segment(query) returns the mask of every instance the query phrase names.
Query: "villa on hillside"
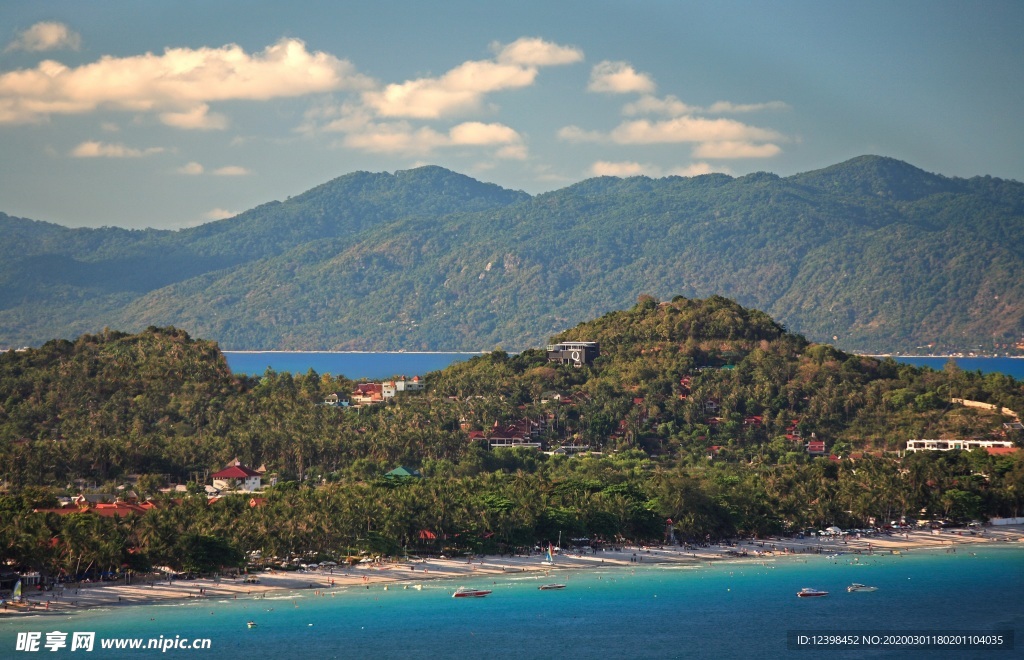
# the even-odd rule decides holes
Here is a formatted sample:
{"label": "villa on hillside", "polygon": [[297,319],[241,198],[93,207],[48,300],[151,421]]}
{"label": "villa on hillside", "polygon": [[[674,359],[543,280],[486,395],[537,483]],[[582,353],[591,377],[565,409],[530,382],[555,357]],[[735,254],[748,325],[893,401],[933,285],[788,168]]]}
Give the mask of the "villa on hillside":
{"label": "villa on hillside", "polygon": [[380,383],[360,383],[350,395],[352,406],[372,405],[381,403],[392,398],[399,392],[405,392],[418,391],[424,389],[424,382],[418,375],[409,380],[403,376],[397,379]]}
{"label": "villa on hillside", "polygon": [[547,361],[570,365],[577,367],[592,363],[600,354],[598,342],[582,341],[564,342],[547,346]]}
{"label": "villa on hillside", "polygon": [[213,483],[213,488],[221,492],[228,491],[255,492],[261,489],[262,474],[258,471],[244,465],[237,458],[224,469],[212,475]]}

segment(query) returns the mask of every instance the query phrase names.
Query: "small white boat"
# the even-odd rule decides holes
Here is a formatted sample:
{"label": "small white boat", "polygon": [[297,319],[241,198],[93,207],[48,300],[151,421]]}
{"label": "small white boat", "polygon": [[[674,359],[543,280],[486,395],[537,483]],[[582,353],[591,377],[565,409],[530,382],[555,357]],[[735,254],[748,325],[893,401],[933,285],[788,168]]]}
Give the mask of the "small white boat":
{"label": "small white boat", "polygon": [[566,588],[566,584],[554,583],[545,584],[538,587],[539,590],[560,590]]}
{"label": "small white boat", "polygon": [[864,585],[859,583],[854,583],[847,587],[847,591],[851,593],[856,592],[872,592],[877,591],[878,587]]}
{"label": "small white boat", "polygon": [[247,623],[247,627],[250,628],[255,628],[257,627],[257,623],[254,621],[248,621]]}
{"label": "small white boat", "polygon": [[801,598],[818,597],[822,597],[827,596],[829,592],[807,587],[800,590],[796,595]]}
{"label": "small white boat", "polygon": [[483,590],[464,587],[460,587],[453,593],[453,598],[477,598],[487,596],[493,592],[490,590]]}

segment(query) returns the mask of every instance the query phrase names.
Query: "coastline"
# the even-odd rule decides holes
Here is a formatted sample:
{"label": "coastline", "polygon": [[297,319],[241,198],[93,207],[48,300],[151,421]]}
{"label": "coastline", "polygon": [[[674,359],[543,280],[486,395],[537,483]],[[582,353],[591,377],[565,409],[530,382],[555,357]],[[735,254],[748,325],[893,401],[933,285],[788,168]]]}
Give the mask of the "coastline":
{"label": "coastline", "polygon": [[416,588],[426,582],[450,581],[453,588],[500,575],[534,573],[539,581],[554,572],[633,567],[640,565],[672,564],[696,566],[713,562],[835,554],[888,555],[956,548],[961,546],[1024,543],[1024,525],[988,527],[979,535],[971,536],[966,532],[919,530],[898,533],[891,536],[840,539],[820,538],[791,539],[771,538],[741,541],[733,545],[712,545],[705,547],[673,546],[631,546],[585,554],[556,554],[554,565],[541,564],[541,555],[450,559],[431,559],[360,564],[305,573],[276,571],[252,574],[260,581],[254,585],[241,578],[204,578],[193,580],[140,580],[134,584],[110,584],[67,585],[63,591],[35,592],[28,595],[29,606],[9,605],[0,612],[0,620],[40,615],[59,616],[114,606],[150,605],[188,600],[259,599],[291,592],[312,590],[319,596],[361,587],[367,589]]}

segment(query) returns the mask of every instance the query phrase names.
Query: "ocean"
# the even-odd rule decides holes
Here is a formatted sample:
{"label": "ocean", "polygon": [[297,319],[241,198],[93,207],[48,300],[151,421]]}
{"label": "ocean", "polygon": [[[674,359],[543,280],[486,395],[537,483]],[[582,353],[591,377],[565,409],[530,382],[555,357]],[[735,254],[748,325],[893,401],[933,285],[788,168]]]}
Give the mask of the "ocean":
{"label": "ocean", "polygon": [[[791,556],[774,559],[740,560],[695,566],[665,565],[559,572],[546,577],[527,574],[465,585],[494,590],[483,599],[452,599],[455,582],[425,582],[423,591],[352,587],[317,596],[311,591],[280,593],[258,600],[228,600],[112,608],[74,614],[0,620],[0,657],[21,657],[14,652],[18,632],[80,632],[96,632],[96,638],[210,639],[210,651],[171,649],[165,653],[95,648],[98,658],[181,657],[198,657],[437,658],[485,657],[499,659],[555,657],[676,658],[800,657],[796,635],[905,634],[1016,633],[1015,652],[979,648],[918,651],[915,656],[933,658],[1018,657],[1024,641],[1024,544],[958,547],[954,555],[941,550],[922,550],[900,555]],[[880,647],[843,651],[819,648],[809,651],[845,657],[906,658],[908,650]],[[804,586],[828,590],[827,598],[800,599],[794,594]],[[845,587],[854,581],[878,587],[874,593],[847,593]],[[554,579],[569,585],[564,591],[538,591],[537,585]]]}
{"label": "ocean", "polygon": [[482,353],[458,352],[296,352],[278,351],[256,352],[223,351],[232,372],[250,375],[261,375],[270,367],[277,372],[306,373],[311,369],[321,374],[343,375],[353,380],[380,380],[399,375],[416,376],[443,369],[455,362],[467,360]]}
{"label": "ocean", "polygon": [[[343,375],[354,380],[379,380],[398,375],[423,375],[431,371],[441,370],[453,363],[467,360],[482,353],[458,352],[289,352],[282,351],[254,352],[225,351],[225,356],[233,372],[250,375],[260,375],[270,368],[278,372],[305,373],[311,369],[322,374]],[[980,370],[984,373],[1002,373],[1024,381],[1024,358],[956,358],[957,363],[966,371]],[[898,361],[941,370],[947,361],[947,357],[896,357]]]}

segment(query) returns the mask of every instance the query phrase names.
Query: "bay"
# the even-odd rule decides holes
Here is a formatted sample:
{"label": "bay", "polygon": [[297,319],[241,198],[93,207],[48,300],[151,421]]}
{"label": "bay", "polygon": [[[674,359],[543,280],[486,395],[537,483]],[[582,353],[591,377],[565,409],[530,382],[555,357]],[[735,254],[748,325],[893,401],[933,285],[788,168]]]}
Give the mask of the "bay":
{"label": "bay", "polygon": [[[924,550],[898,555],[797,556],[693,565],[674,564],[575,571],[553,571],[551,576],[525,575],[466,585],[493,589],[492,595],[482,599],[451,599],[454,581],[425,582],[423,591],[353,587],[318,596],[313,591],[283,592],[258,600],[225,600],[110,608],[62,616],[19,617],[0,620],[0,657],[12,657],[17,632],[94,632],[100,638],[210,638],[211,656],[354,658],[454,658],[458,657],[521,658],[553,657],[677,658],[792,657],[786,634],[792,631],[922,633],[1024,631],[1024,543],[1002,545],[959,545],[954,555],[941,550]],[[170,650],[167,654],[96,649],[97,658],[182,657],[195,651]],[[923,652],[928,658],[1000,657],[1009,654],[961,649]],[[907,650],[827,651],[843,657],[906,657]],[[831,592],[827,598],[798,599],[795,593],[808,586]],[[538,583],[556,579],[569,585],[564,591],[537,591]],[[875,593],[847,593],[844,588],[853,581],[878,587]]]}
{"label": "bay", "polygon": [[[963,371],[980,371],[985,374],[992,373],[1001,373],[1012,377],[1018,380],[1024,380],[1024,358],[994,357],[954,357],[953,359]],[[925,366],[941,371],[950,358],[939,356],[900,356],[893,358],[897,361],[918,366]]]}
{"label": "bay", "polygon": [[[443,369],[456,362],[467,360],[482,353],[464,352],[304,352],[270,351],[263,352],[225,351],[224,354],[233,373],[259,375],[271,368],[278,372],[305,373],[311,369],[322,374],[342,375],[351,379],[381,380],[399,375],[415,376]],[[958,357],[954,360],[964,371],[980,371],[984,373],[1002,373],[1024,381],[1024,358],[990,357]],[[893,358],[899,362],[941,370],[950,358],[930,356],[899,356]]]}
{"label": "bay", "polygon": [[305,373],[312,369],[318,373],[344,376],[353,380],[380,380],[400,375],[411,377],[443,369],[453,363],[467,360],[482,353],[460,352],[298,352],[276,351],[259,352],[223,351],[229,366],[234,374],[261,375],[269,368],[279,372],[287,372],[295,374]]}

